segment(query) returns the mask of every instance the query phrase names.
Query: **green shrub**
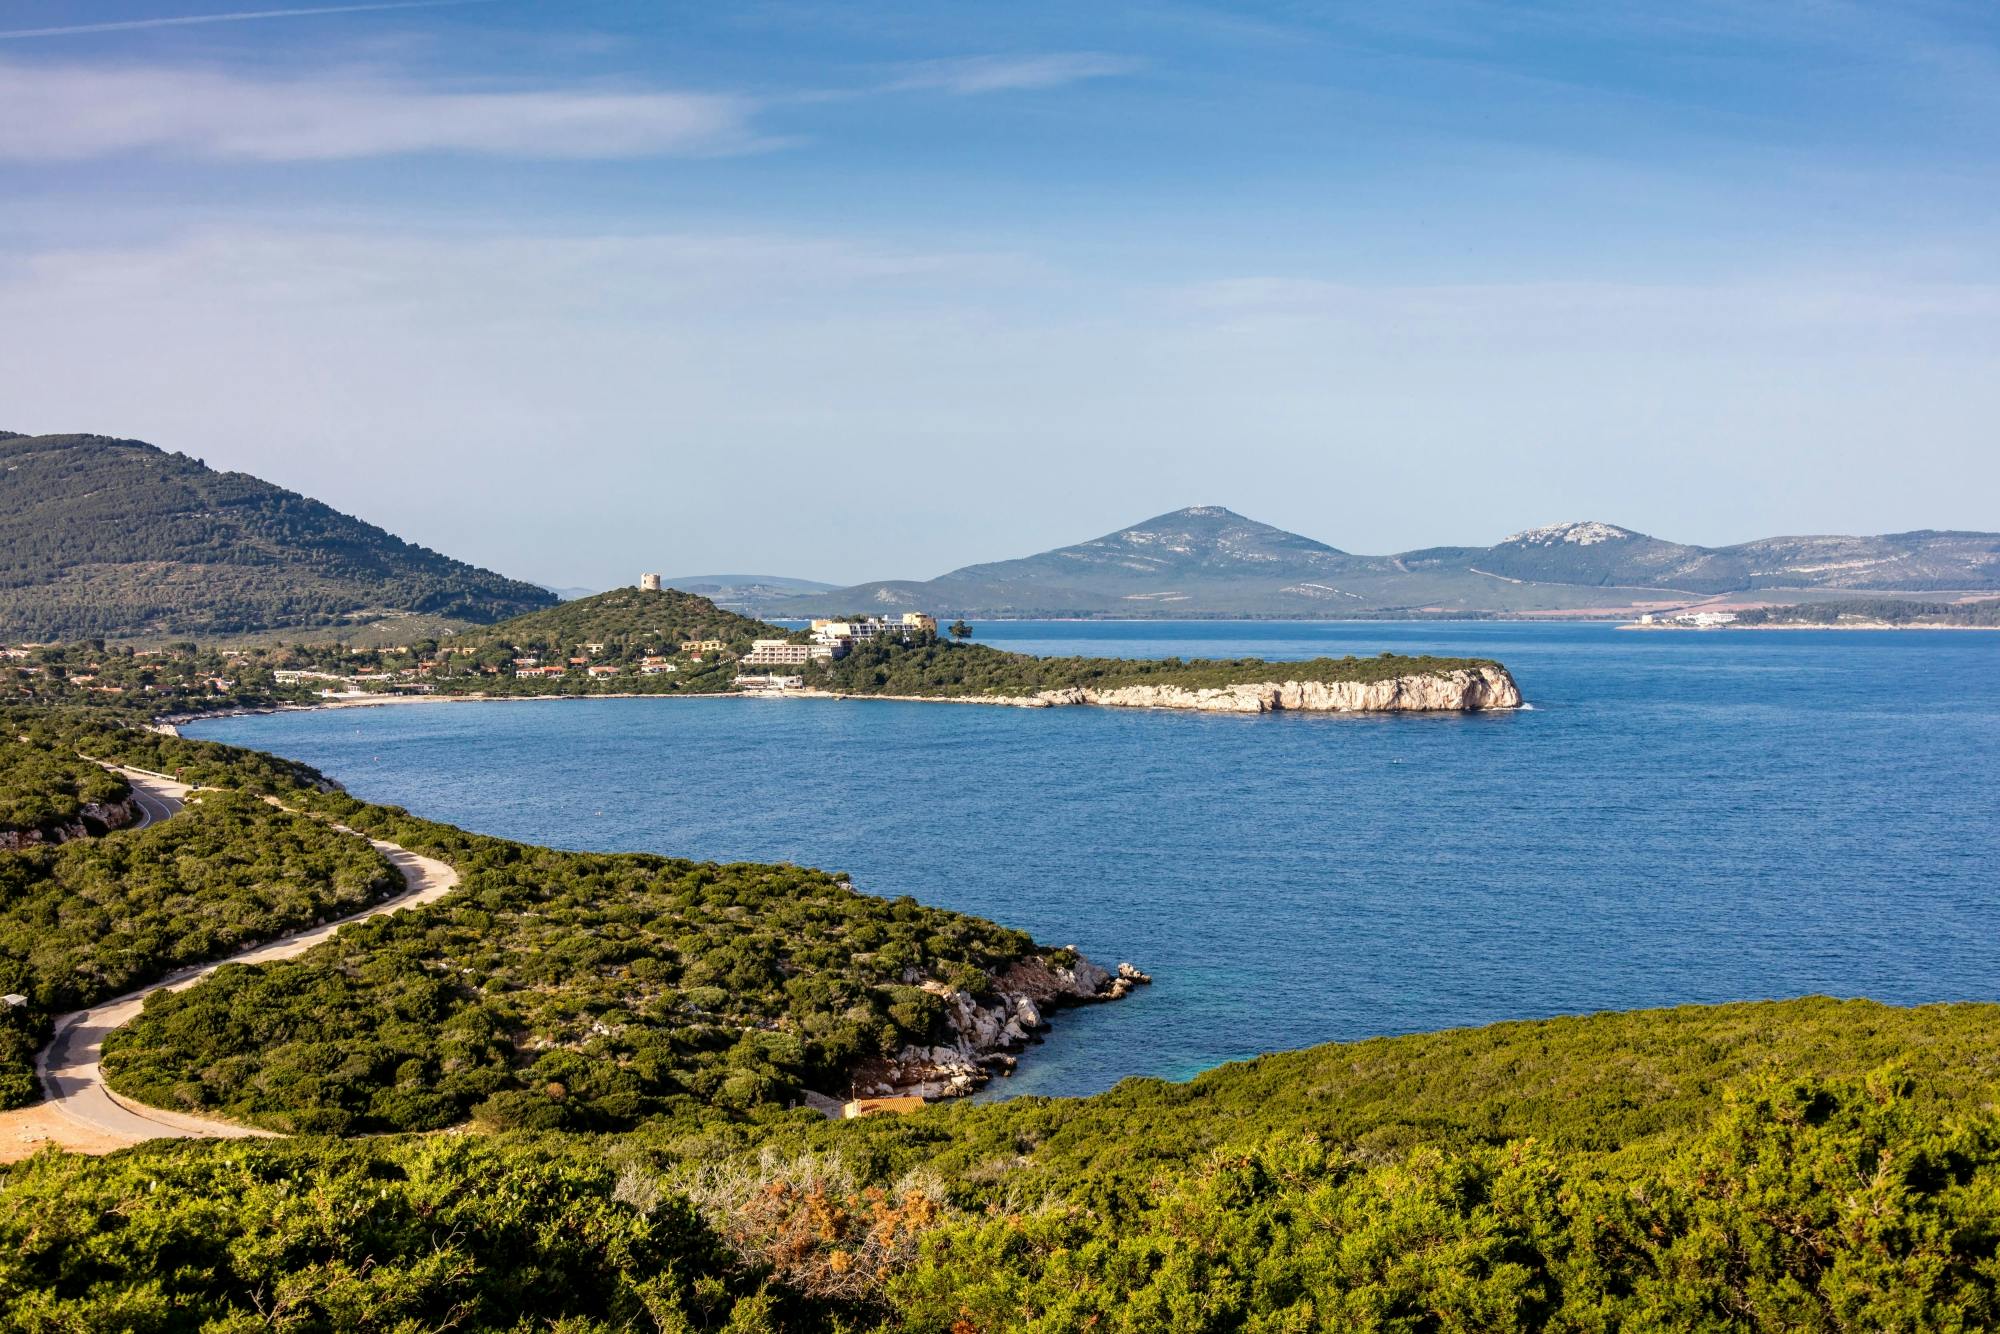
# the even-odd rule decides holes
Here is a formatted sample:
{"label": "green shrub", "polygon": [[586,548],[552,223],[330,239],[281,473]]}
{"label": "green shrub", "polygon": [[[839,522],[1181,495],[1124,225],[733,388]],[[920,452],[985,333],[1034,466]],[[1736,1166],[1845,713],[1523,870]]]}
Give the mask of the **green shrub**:
{"label": "green shrub", "polygon": [[0,738],[0,831],[43,829],[77,820],[87,805],[123,802],[131,793],[125,778],[58,746],[9,736]]}

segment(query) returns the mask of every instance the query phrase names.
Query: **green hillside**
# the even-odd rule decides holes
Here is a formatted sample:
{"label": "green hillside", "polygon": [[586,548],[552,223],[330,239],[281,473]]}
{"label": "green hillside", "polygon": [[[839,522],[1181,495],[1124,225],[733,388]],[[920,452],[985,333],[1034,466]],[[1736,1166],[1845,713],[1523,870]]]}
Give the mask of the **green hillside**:
{"label": "green hillside", "polygon": [[42,640],[91,636],[214,634],[341,625],[377,613],[415,613],[482,623],[553,604],[546,590],[450,559],[309,498],[241,473],[214,472],[200,461],[137,441],[88,435],[0,438],[0,637]]}
{"label": "green hillside", "polygon": [[566,651],[590,642],[606,645],[603,656],[614,659],[660,647],[669,652],[681,641],[716,639],[746,646],[753,638],[782,636],[788,632],[764,622],[721,609],[708,598],[674,589],[651,591],[627,586],[511,618],[490,627],[461,635],[454,645],[460,649],[493,643],[547,652]]}

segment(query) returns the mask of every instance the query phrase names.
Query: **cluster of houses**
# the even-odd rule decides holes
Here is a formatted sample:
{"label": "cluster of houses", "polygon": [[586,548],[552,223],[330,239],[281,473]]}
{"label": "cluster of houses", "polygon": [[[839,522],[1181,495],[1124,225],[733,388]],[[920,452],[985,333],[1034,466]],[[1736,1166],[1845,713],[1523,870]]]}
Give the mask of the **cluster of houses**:
{"label": "cluster of houses", "polygon": [[[127,691],[127,685],[100,680],[101,662],[89,662],[78,669],[63,665],[53,666],[31,660],[39,650],[61,647],[47,642],[24,642],[19,644],[0,646],[0,659],[22,676],[61,679],[71,686],[106,695],[124,695]],[[162,689],[203,689],[220,694],[229,692],[236,684],[235,678],[217,675],[202,675],[186,681],[172,681],[161,684],[138,682],[135,688],[146,694],[156,693]],[[134,661],[169,660],[174,656],[172,649],[136,649],[129,654]],[[247,660],[238,655],[227,659],[230,666],[242,666]]]}
{"label": "cluster of houses", "polygon": [[[360,692],[427,694],[434,692],[433,677],[470,674],[552,680],[580,674],[592,680],[609,680],[631,671],[646,676],[672,674],[712,658],[728,660],[733,656],[728,641],[706,637],[678,642],[675,654],[657,650],[623,663],[601,661],[608,645],[586,642],[559,659],[548,661],[519,645],[505,662],[467,648],[458,649],[459,665],[446,661],[455,655],[451,647],[425,646],[432,655],[409,665],[354,671],[323,666],[275,669],[272,674],[276,684],[317,686],[323,696],[337,696]],[[802,687],[804,676],[794,669],[844,658],[860,643],[885,640],[908,641],[938,632],[936,619],[923,613],[813,620],[803,643],[790,638],[757,639],[738,661],[743,670],[733,680],[739,690],[780,691]],[[15,664],[21,672],[40,676],[48,669],[26,660],[43,644],[0,645],[0,658]],[[81,671],[63,672],[70,684],[122,694],[124,685],[98,684],[94,662]],[[219,694],[235,688],[234,677],[202,677],[198,683]],[[379,664],[381,652],[403,655],[405,664],[426,650],[400,646],[365,654]],[[159,650],[138,650],[134,657],[166,656]],[[248,659],[231,657],[228,665],[247,665]]]}

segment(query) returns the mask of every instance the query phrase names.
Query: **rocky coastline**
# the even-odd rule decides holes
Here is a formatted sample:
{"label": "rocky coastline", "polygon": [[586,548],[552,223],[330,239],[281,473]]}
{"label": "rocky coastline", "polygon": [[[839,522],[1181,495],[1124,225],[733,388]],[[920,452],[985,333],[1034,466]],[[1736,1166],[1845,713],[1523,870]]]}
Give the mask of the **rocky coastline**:
{"label": "rocky coastline", "polygon": [[808,688],[751,692],[650,692],[596,691],[559,694],[493,695],[484,693],[411,695],[374,694],[304,702],[228,706],[161,716],[153,722],[154,729],[177,735],[177,725],[217,718],[359,707],[482,702],[526,703],[594,699],[801,699],[879,700],[1031,708],[1086,706],[1242,713],[1301,712],[1346,713],[1401,712],[1478,712],[1520,708],[1524,699],[1505,666],[1490,664],[1441,672],[1417,673],[1369,682],[1275,680],[1210,687],[1147,684],[1109,687],[1073,686],[1022,695],[928,695],[859,693]]}
{"label": "rocky coastline", "polygon": [[888,699],[1035,708],[1088,706],[1242,713],[1301,712],[1346,713],[1399,712],[1471,712],[1515,709],[1524,704],[1520,691],[1505,667],[1493,664],[1438,673],[1418,673],[1375,681],[1270,681],[1214,687],[1143,685],[1108,687],[1077,686],[1037,692],[1031,695],[869,695],[813,690],[784,691],[785,696],[851,699]]}
{"label": "rocky coastline", "polygon": [[136,797],[129,796],[121,801],[85,804],[76,816],[68,820],[54,821],[35,827],[19,829],[0,829],[0,850],[19,850],[30,847],[59,844],[128,827],[140,819],[140,811]]}
{"label": "rocky coastline", "polygon": [[915,983],[942,1001],[944,1039],[933,1045],[907,1044],[893,1056],[873,1060],[858,1068],[853,1078],[853,1097],[911,1096],[936,1099],[969,1095],[997,1075],[1011,1074],[1022,1051],[1051,1027],[1048,1016],[1060,1008],[1118,1000],[1153,979],[1127,962],[1112,970],[1101,968],[1072,947],[1019,959],[995,979],[984,997],[929,979]]}
{"label": "rocky coastline", "polygon": [[1043,692],[1020,702],[1026,707],[1055,707],[1080,704],[1088,705],[1252,713],[1288,711],[1319,712],[1465,712],[1518,708],[1523,700],[1507,669],[1496,665],[1438,673],[1423,673],[1370,682],[1275,681],[1203,688],[1162,685],[1138,685],[1101,690],[1083,686]]}

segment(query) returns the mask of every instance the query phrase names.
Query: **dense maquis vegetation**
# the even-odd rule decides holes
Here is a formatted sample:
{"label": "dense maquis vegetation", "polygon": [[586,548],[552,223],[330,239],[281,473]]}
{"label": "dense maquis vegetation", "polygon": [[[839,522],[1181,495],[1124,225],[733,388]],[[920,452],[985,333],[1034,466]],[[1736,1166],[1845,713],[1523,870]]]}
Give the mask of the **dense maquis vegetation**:
{"label": "dense maquis vegetation", "polygon": [[22,993],[29,1004],[0,1014],[0,1106],[19,1106],[36,1096],[30,1061],[53,1015],[140,987],[183,965],[212,959],[325,918],[352,912],[401,888],[401,877],[365,840],[241,793],[209,793],[174,818],[143,830],[0,854],[0,993]]}
{"label": "dense maquis vegetation", "polygon": [[1385,654],[1373,658],[1346,657],[1275,663],[1254,659],[1214,660],[1173,658],[1157,660],[1037,657],[923,634],[906,643],[880,639],[859,644],[843,659],[806,668],[807,685],[848,693],[958,697],[983,695],[1014,696],[1078,686],[1103,689],[1142,685],[1177,686],[1195,689],[1274,681],[1369,682],[1492,665],[1483,660]]}
{"label": "dense maquis vegetation", "polygon": [[336,786],[308,765],[267,754],[213,742],[194,740],[137,726],[121,714],[96,710],[28,708],[17,706],[0,707],[0,730],[27,737],[32,743],[142,770],[170,775],[196,786],[242,790],[265,795],[290,797],[299,791],[330,791]]}
{"label": "dense maquis vegetation", "polygon": [[1067,1201],[945,1229],[926,1246],[919,1262],[886,1281],[887,1304],[900,1328],[996,1331],[1305,1330],[1963,1330],[1989,1328],[1999,1317],[1992,1238],[2000,1197],[2000,1122],[1985,1112],[1947,1121],[1898,1102],[1893,1083],[1829,1085],[1811,1081],[1739,1094],[1685,1146],[1657,1143],[1619,1157],[1553,1151],[1532,1140],[1460,1153],[1427,1148],[1390,1163],[1368,1163],[1311,1136],[1281,1135],[1215,1155],[1166,1175],[1140,1208],[1116,1220]]}
{"label": "dense maquis vegetation", "polygon": [[554,603],[552,593],[430,552],[314,500],[239,473],[215,473],[199,461],[136,441],[86,435],[0,438],[0,462],[8,478],[0,513],[0,631],[13,638],[49,639],[97,634],[226,633],[266,628],[338,625],[356,612],[393,609],[484,623]]}
{"label": "dense maquis vegetation", "polygon": [[[939,1000],[911,983],[928,977],[981,992],[995,972],[1033,949],[1029,937],[974,918],[856,893],[842,878],[789,866],[723,866],[657,857],[567,853],[476,836],[320,789],[324,781],[305,766],[73,714],[42,716],[37,739],[226,789],[206,795],[202,806],[282,814],[249,797],[259,793],[449,861],[463,876],[461,890],[436,906],[357,926],[290,964],[227,970],[182,996],[159,998],[108,1046],[106,1066],[120,1086],[164,1105],[211,1108],[295,1129],[431,1128],[475,1115],[485,1124],[616,1125],[697,1103],[740,1110],[784,1102],[804,1086],[841,1091],[854,1064],[938,1034]],[[263,838],[244,834],[245,853]]]}
{"label": "dense maquis vegetation", "polygon": [[1737,614],[1735,624],[1742,626],[1777,625],[1828,625],[1878,624],[1896,626],[1935,626],[1989,628],[2000,627],[2000,599],[1953,603],[1890,598],[1874,598],[1751,609]]}
{"label": "dense maquis vegetation", "polygon": [[0,735],[0,831],[43,829],[78,820],[85,807],[123,802],[129,795],[129,786],[122,777],[72,753],[11,734]]}
{"label": "dense maquis vegetation", "polygon": [[176,1329],[229,1319],[303,1329],[466,1328],[993,1331],[1972,1330],[2000,1321],[2000,1121],[1991,1109],[2000,1006],[1891,1008],[1820,1000],[1569,1019],[1328,1047],[1221,1068],[1186,1086],[1134,1080],[1099,1098],[960,1106],[842,1125],[808,1118],[651,1127],[633,1136],[533,1135],[146,1146],[102,1161],[45,1155],[7,1175],[0,1219],[0,1329]]}
{"label": "dense maquis vegetation", "polygon": [[693,1102],[743,1109],[785,1101],[803,1087],[840,1090],[855,1063],[937,1035],[939,1001],[910,982],[927,977],[974,989],[1033,947],[1028,937],[969,917],[859,894],[837,876],[785,866],[703,864],[659,857],[558,852],[468,834],[302,785],[298,770],[254,759],[235,775],[217,758],[241,753],[143,732],[104,730],[78,738],[120,758],[283,794],[286,800],[450,862],[463,876],[461,890],[435,906],[352,927],[296,962],[224,971],[193,991],[153,1000],[142,1017],[107,1044],[106,1067],[117,1087],[163,1105],[210,1109],[292,1130],[430,1129],[472,1116],[487,1124],[618,1126]]}
{"label": "dense maquis vegetation", "polygon": [[538,1142],[455,1137],[428,1137],[350,1145],[313,1141],[153,1146],[104,1160],[45,1155],[8,1172],[0,1226],[0,1332],[285,1330],[292,1331],[552,1331],[778,1329],[785,1311],[735,1272],[719,1239],[680,1199],[647,1200],[620,1190],[620,1172],[596,1144],[555,1138]]}
{"label": "dense maquis vegetation", "polygon": [[930,976],[975,990],[1032,947],[1029,937],[969,917],[858,894],[838,877],[788,866],[702,864],[650,856],[556,852],[346,811],[345,817],[446,857],[463,875],[462,889],[440,904],[354,927],[294,962],[222,971],[198,989],[157,1000],[106,1045],[105,1067],[117,1089],[158,1105],[220,1112],[283,1130],[430,1130],[472,1117],[489,1126],[617,1128],[694,1101],[742,1110],[786,1102],[806,1087],[842,1093],[857,1063],[939,1035],[940,1001],[911,983]]}

